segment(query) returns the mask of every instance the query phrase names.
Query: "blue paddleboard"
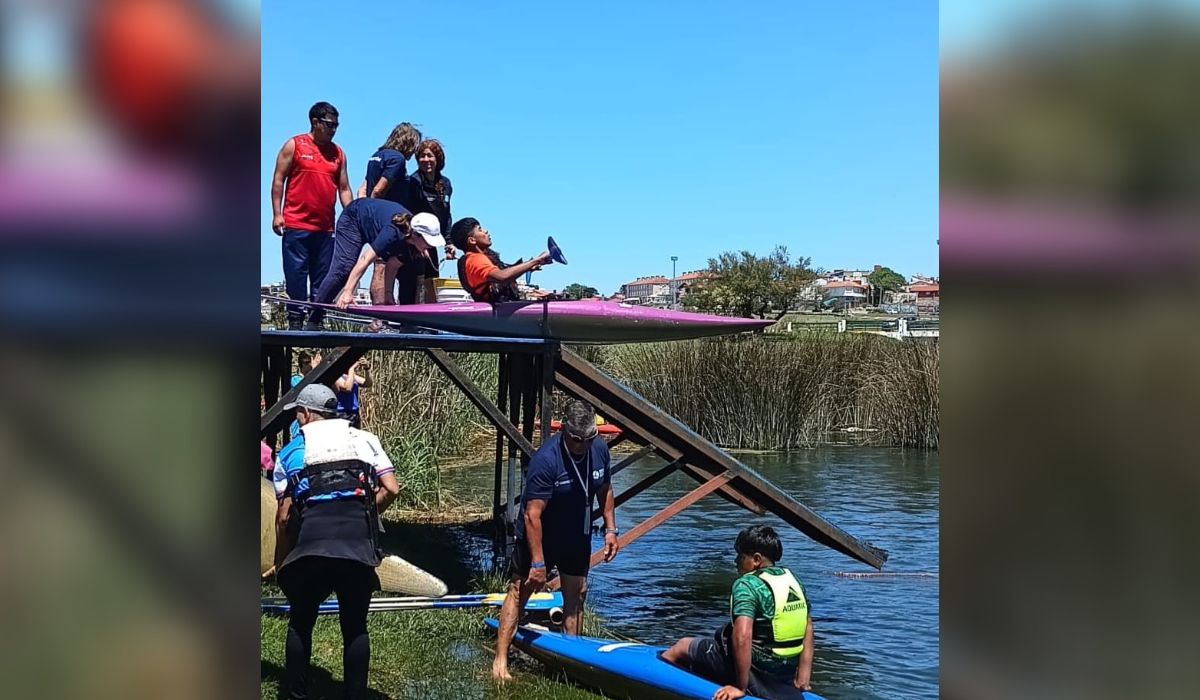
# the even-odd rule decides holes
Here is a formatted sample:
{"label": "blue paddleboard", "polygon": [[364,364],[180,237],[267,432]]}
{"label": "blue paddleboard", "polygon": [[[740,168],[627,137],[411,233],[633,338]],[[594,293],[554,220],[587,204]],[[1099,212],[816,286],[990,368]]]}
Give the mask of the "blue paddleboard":
{"label": "blue paddleboard", "polygon": [[[658,658],[666,648],[635,643],[584,637],[570,637],[561,633],[519,626],[512,641],[518,648],[550,667],[562,670],[578,682],[601,691],[609,697],[637,700],[710,700],[721,686],[690,673]],[[804,700],[823,700],[820,696],[810,692],[803,692]],[[484,622],[494,631],[498,629],[498,620],[489,619]],[[747,695],[746,700],[761,700]]]}
{"label": "blue paddleboard", "polygon": [[[426,609],[457,609],[489,606],[498,607],[502,605],[505,597],[503,593],[488,594],[450,595],[439,598],[423,597],[406,597],[372,598],[369,611],[374,612]],[[525,611],[549,613],[554,610],[561,610],[563,603],[562,594],[558,592],[535,593],[525,607]],[[271,598],[261,600],[261,614],[287,614],[291,608],[285,599]],[[322,603],[318,609],[318,614],[333,614],[338,612],[338,604],[336,599],[330,599]]]}

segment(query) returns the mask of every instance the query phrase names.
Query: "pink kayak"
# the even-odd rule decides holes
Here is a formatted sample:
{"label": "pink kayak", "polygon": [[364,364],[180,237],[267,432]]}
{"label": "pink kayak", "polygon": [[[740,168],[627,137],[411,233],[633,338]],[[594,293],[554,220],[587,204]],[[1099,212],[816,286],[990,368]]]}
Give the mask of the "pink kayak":
{"label": "pink kayak", "polygon": [[355,305],[345,310],[350,313],[408,325],[464,334],[527,338],[550,338],[568,342],[609,343],[688,339],[759,330],[771,325],[774,321],[720,316],[668,310],[611,302],[585,300],[581,301],[527,301],[496,304],[465,302],[391,306],[373,305]]}

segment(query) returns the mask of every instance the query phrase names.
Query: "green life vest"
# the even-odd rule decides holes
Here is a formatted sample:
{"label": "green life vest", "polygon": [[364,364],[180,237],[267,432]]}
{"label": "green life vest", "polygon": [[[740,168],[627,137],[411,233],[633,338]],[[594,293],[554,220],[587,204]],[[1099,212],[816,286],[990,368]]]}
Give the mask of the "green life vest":
{"label": "green life vest", "polygon": [[[777,657],[788,659],[799,656],[804,650],[803,642],[807,628],[808,605],[801,586],[789,569],[783,568],[783,573],[776,575],[760,570],[751,573],[769,586],[774,600],[774,616],[770,619],[755,619],[753,625],[753,639]],[[731,616],[733,602],[731,594]]]}

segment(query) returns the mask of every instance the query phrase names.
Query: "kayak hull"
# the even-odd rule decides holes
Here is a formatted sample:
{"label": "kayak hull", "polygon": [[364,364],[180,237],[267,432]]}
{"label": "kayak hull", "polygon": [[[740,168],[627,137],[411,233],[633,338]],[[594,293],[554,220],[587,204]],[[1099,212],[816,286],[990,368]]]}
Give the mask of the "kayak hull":
{"label": "kayak hull", "polygon": [[[549,667],[560,670],[581,684],[600,690],[608,697],[635,700],[710,700],[721,686],[694,675],[660,659],[659,655],[666,648],[633,643],[585,637],[569,637],[561,633],[519,626],[512,644]],[[494,631],[499,628],[497,620],[489,619],[485,623]],[[823,700],[813,693],[804,693],[805,700]],[[752,696],[746,696],[747,700],[757,700]]]}
{"label": "kayak hull", "polygon": [[561,341],[583,343],[619,343],[690,339],[759,330],[771,325],[772,321],[728,317],[652,308],[613,302],[589,301],[557,301],[553,302],[515,302],[496,304],[469,302],[387,306],[379,305],[355,305],[348,310],[352,313],[395,323],[469,335],[556,339]]}

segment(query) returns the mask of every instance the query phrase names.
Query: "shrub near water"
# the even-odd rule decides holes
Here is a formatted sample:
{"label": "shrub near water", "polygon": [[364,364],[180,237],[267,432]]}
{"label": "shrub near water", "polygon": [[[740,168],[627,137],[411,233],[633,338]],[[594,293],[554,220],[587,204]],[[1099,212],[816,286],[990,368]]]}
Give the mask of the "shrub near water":
{"label": "shrub near water", "polygon": [[724,446],[754,449],[780,449],[828,443],[831,430],[848,427],[874,430],[866,440],[879,444],[937,448],[938,442],[938,346],[854,334],[830,335],[803,334],[785,337],[759,336],[617,346],[605,354],[603,369],[710,440]]}

